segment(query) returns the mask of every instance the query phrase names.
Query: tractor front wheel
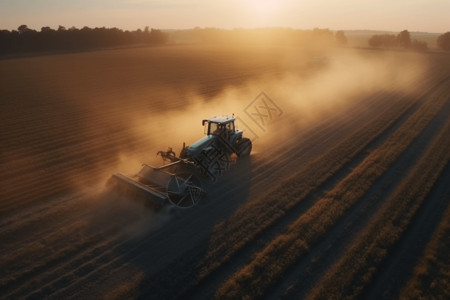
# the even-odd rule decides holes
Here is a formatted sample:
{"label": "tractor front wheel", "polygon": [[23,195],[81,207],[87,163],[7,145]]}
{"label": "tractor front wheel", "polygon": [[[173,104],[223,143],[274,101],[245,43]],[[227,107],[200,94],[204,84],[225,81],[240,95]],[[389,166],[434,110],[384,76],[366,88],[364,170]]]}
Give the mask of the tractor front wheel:
{"label": "tractor front wheel", "polygon": [[250,139],[246,138],[242,138],[237,141],[236,149],[237,149],[236,153],[240,158],[245,157],[250,155],[252,148],[252,143]]}

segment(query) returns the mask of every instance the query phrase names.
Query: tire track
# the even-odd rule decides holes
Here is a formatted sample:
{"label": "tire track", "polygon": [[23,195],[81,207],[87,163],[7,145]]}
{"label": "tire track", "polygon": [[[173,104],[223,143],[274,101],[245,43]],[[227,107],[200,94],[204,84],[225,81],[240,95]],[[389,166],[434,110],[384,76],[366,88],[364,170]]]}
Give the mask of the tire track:
{"label": "tire track", "polygon": [[[95,278],[95,274],[97,273],[97,269],[95,273],[94,271],[93,274],[88,274],[90,275],[86,278],[82,280],[86,282],[86,283],[90,281],[93,278]],[[128,259],[133,260],[135,255],[132,253],[126,252],[126,257],[128,257]],[[114,265],[110,268],[116,267],[120,268],[122,264],[122,260],[118,260],[117,265],[112,264]],[[77,286],[78,286],[80,281],[82,282],[80,278],[78,281],[77,279]],[[225,196],[222,197],[222,199],[226,199],[227,197],[225,193]],[[67,292],[63,294],[71,294],[71,292]],[[142,248],[143,247],[140,247],[136,249],[138,250]],[[217,206],[217,204],[215,201],[214,205]],[[157,240],[157,238],[153,238],[153,240]],[[110,271],[110,273],[112,272],[116,273],[118,272]],[[312,137],[315,137],[315,135],[312,135]],[[270,170],[267,170],[267,172],[270,172]],[[212,204],[208,206],[211,207]],[[330,135],[333,133],[329,133]],[[254,172],[257,173],[259,172]]]}
{"label": "tire track", "polygon": [[[176,268],[178,264],[176,261],[175,263],[173,263],[171,267],[167,268],[169,269],[173,267],[174,268]],[[162,276],[156,275],[154,279],[151,280],[152,283],[153,281],[154,280],[158,280],[158,277],[164,278],[164,276]],[[183,295],[187,297],[192,296],[193,291],[192,290],[188,292],[188,295],[190,296]],[[209,284],[210,283],[201,283],[201,286],[208,286]],[[230,264],[230,262],[227,262],[224,267],[227,268]],[[199,291],[196,290],[195,293],[196,296]],[[209,282],[210,279],[206,279],[207,282]],[[249,254],[250,253],[253,251],[249,250]],[[148,295],[152,294],[149,291]],[[240,255],[236,254],[237,257],[240,257],[238,256]],[[276,229],[274,229],[274,232],[276,232]],[[194,290],[199,287],[197,286]],[[205,295],[200,296],[201,297]],[[273,227],[276,228],[278,227]],[[259,246],[261,246],[260,244]],[[157,283],[156,285],[158,285]],[[153,290],[152,292],[154,292]]]}
{"label": "tire track", "polygon": [[[288,270],[282,281],[270,289],[269,293],[264,297],[268,299],[274,298],[301,299],[305,297],[331,265],[335,264],[364,227],[371,222],[371,217],[375,215],[378,210],[389,198],[404,177],[402,174],[407,174],[415,165],[426,151],[434,138],[439,135],[439,129],[443,128],[450,108],[450,101],[447,101],[443,109],[430,122],[413,143],[369,190],[365,196],[343,216],[327,234],[310,250],[308,254]],[[378,293],[384,290],[379,286]],[[364,298],[374,294],[368,293]],[[424,97],[430,97],[431,92]]]}
{"label": "tire track", "polygon": [[[328,298],[332,295],[344,292],[349,297],[359,297],[364,286],[370,286],[374,274],[380,265],[389,258],[390,250],[395,248],[414,219],[432,189],[436,184],[450,158],[449,153],[446,148],[450,147],[450,141],[448,137],[450,133],[450,122],[447,121],[443,129],[432,143],[418,163],[402,182],[391,198],[376,214],[373,221],[353,243],[343,258],[338,264],[332,267],[329,273],[316,288],[312,296],[316,298]],[[347,275],[343,277],[340,275],[343,271]],[[329,287],[331,282],[337,285]],[[341,287],[337,291],[335,286]]]}
{"label": "tire track", "polygon": [[[326,197],[320,199],[308,213],[303,215],[288,227],[284,233],[278,236],[260,252],[255,255],[250,263],[238,271],[231,279],[227,280],[216,295],[231,297],[239,295],[244,296],[257,296],[274,283],[291,264],[306,254],[311,246],[328,230],[366,193],[368,188],[386,171],[411,143],[435,115],[444,103],[427,103],[418,111],[414,114],[378,148],[372,153],[348,176],[338,184],[337,188],[326,193]],[[265,271],[271,275],[267,277],[248,276],[257,270]],[[281,257],[287,256],[280,260],[281,267],[274,262]],[[300,238],[301,234],[305,236]]]}
{"label": "tire track", "polygon": [[[105,257],[110,257],[120,238],[123,233],[124,227],[129,226],[130,216],[128,211],[119,210],[115,207],[107,207],[99,213],[99,210],[90,210],[88,214],[78,221],[82,221],[85,226],[83,230],[74,229],[75,236],[79,236],[81,239],[75,239],[65,234],[61,238],[59,232],[53,233],[54,237],[46,237],[57,242],[51,246],[59,250],[60,255],[53,254],[52,256],[39,260],[39,265],[33,267],[31,271],[19,272],[17,277],[11,274],[13,282],[8,283],[6,291],[8,291],[7,297],[22,297],[27,294],[32,293],[36,289],[40,290],[48,287],[55,282],[60,282],[65,281],[74,274],[81,273],[90,265],[97,260],[104,260]],[[72,222],[67,226],[63,226],[64,230],[72,228]],[[114,222],[106,222],[105,218],[114,219]],[[58,249],[58,244],[61,244],[62,249]],[[30,254],[37,256],[39,252]],[[47,251],[47,248],[43,248],[42,251]],[[130,212],[134,214],[135,210]]]}
{"label": "tire track", "polygon": [[[135,243],[128,240],[116,243],[112,237],[115,234],[109,234],[106,239],[99,235],[97,242],[93,241],[91,245],[80,246],[80,252],[74,256],[69,255],[61,257],[61,261],[57,262],[46,269],[43,274],[39,274],[30,278],[33,283],[31,289],[22,289],[18,286],[13,295],[43,296],[49,296],[56,297],[60,296],[87,295],[91,293],[88,287],[92,288],[91,280],[96,283],[100,282],[104,283],[111,277],[107,275],[110,271],[124,271],[118,277],[125,279],[130,272],[125,265],[130,263],[138,265],[141,259],[146,256],[148,247],[155,243],[155,239],[162,238],[167,229],[165,229],[160,232],[155,233],[148,236],[141,242]],[[269,161],[264,157],[256,157],[254,162],[258,165],[252,169],[252,189],[251,194],[256,195],[259,188],[259,193],[264,193],[268,188],[268,183],[273,183],[273,179],[285,178],[286,176],[283,171],[293,170],[295,164],[299,164],[309,157],[314,157],[313,152],[313,147],[302,152],[297,149],[290,151],[281,159],[277,152],[273,151],[274,154]],[[232,178],[227,178],[227,183],[223,185],[217,186],[217,190],[213,191],[213,195],[220,195],[217,199],[213,199],[208,203],[202,203],[198,213],[189,213],[183,216],[175,217],[176,224],[170,228],[177,230],[179,226],[188,226],[194,222],[200,227],[205,220],[201,219],[202,215],[209,212],[213,209],[227,208],[227,204],[220,201],[226,202],[227,197],[234,197],[236,193],[240,192],[248,182],[244,183],[240,182],[239,176],[229,176]],[[56,192],[67,193],[67,182],[61,181],[57,186],[45,185],[41,185],[39,189],[35,189],[34,192],[41,194],[42,202],[36,205],[25,206],[32,208],[27,212],[29,216],[33,214],[33,209],[38,208],[41,212],[45,212],[47,208],[52,206],[49,200],[47,192]],[[15,220],[20,220],[19,216],[24,214],[23,210],[18,210],[14,215],[5,222],[3,218],[0,223],[10,225],[8,234],[14,235],[15,230],[21,230],[25,231],[29,223],[15,224]],[[201,245],[196,244],[184,251],[179,251],[176,257],[177,259],[187,253],[187,258],[198,257],[194,252],[198,250],[204,242],[207,243],[204,232],[193,238]],[[64,174],[64,170],[71,168],[71,163],[64,164],[64,159],[55,158],[47,161],[53,164],[58,164],[55,169],[60,168],[61,172],[54,175]],[[316,134],[324,139],[323,144],[325,150],[327,144],[333,144],[333,135],[326,130],[317,130]],[[40,147],[44,153],[46,148],[51,148],[52,143],[42,143],[36,138],[26,146]],[[94,134],[92,130],[93,126],[84,128],[88,132],[80,139],[97,139],[100,134]],[[59,139],[54,142],[70,145],[70,143],[77,141],[77,137],[70,137],[70,140]],[[64,227],[70,226],[73,222],[71,218],[61,222],[53,221],[54,225],[60,224]],[[77,274],[72,274],[58,278],[59,275],[71,269],[72,263],[78,267],[72,269]],[[95,178],[101,171],[91,173],[91,169],[87,168],[79,171],[89,173],[89,178]],[[63,204],[73,200],[69,198],[58,198],[52,203],[59,204]],[[101,158],[102,161],[113,161],[112,157],[106,158],[100,153],[92,158],[96,160]],[[92,149],[103,144],[100,140],[87,142]],[[206,95],[214,94],[214,90],[207,86],[200,92]],[[311,138],[306,135],[303,140],[308,140],[312,143],[321,139],[319,137]],[[235,76],[233,80],[240,81],[250,75],[246,74],[241,76]],[[26,197],[26,193],[24,193],[12,198],[15,200],[20,200]],[[37,181],[33,183],[30,182],[27,187],[33,188],[41,182]],[[84,212],[88,212],[89,208],[86,210],[81,210],[76,214],[84,218]],[[56,207],[53,214],[62,213],[68,210],[60,210]],[[276,172],[271,168],[271,164],[280,166]],[[84,122],[90,122],[92,119],[86,116],[80,124]],[[19,179],[7,181],[12,184],[17,183],[21,183]],[[35,233],[53,233],[48,228],[44,231],[40,231]],[[76,154],[71,154],[73,158],[83,154],[82,150]],[[51,135],[59,136],[62,131],[54,131]],[[109,116],[106,112],[103,116],[105,122]],[[144,142],[139,143],[136,142],[133,146],[138,147]],[[115,142],[125,141],[123,139],[115,138]],[[20,177],[21,180],[31,178],[31,176]],[[106,96],[101,105],[108,103]],[[5,232],[1,226],[0,237]],[[90,233],[89,238],[95,238],[96,235]],[[128,224],[126,219],[119,224]],[[239,203],[240,200],[233,200],[232,203]],[[147,105],[143,103],[139,108],[143,108]],[[353,123],[349,119],[348,123],[349,127]],[[108,126],[108,122],[105,123],[100,126]],[[231,76],[235,71],[234,69],[230,71]],[[147,278],[145,283],[152,283]],[[183,102],[176,100],[178,105]],[[121,114],[118,107],[117,115]],[[82,261],[84,256],[88,261]],[[227,194],[221,192],[229,190]],[[50,220],[48,226],[53,225]],[[228,190],[231,185],[234,189]],[[52,216],[50,213],[44,217]],[[148,293],[151,289],[143,291]],[[63,154],[65,149],[60,149]],[[337,130],[333,132],[341,132],[345,132]],[[43,155],[39,158],[44,158],[46,155]],[[200,219],[194,221],[198,216]],[[109,230],[106,227],[102,230]],[[104,254],[100,253],[105,249]],[[18,143],[21,138],[17,138]],[[76,278],[76,282],[71,281]],[[66,128],[71,127],[67,124]],[[26,171],[26,168],[20,170]],[[165,248],[162,245],[160,249]],[[63,243],[64,239],[59,242]],[[53,121],[57,122],[57,118]],[[16,145],[20,146],[20,142]],[[291,165],[287,164],[291,161]],[[222,216],[226,216],[225,212]],[[95,248],[99,250],[91,250]],[[259,171],[261,175],[257,174]],[[24,280],[23,285],[26,284]]]}
{"label": "tire track", "polygon": [[[380,267],[370,284],[362,294],[367,299],[381,299],[385,298],[398,297],[400,289],[406,282],[420,257],[432,234],[439,224],[446,207],[450,198],[450,186],[448,185],[450,173],[450,164],[447,162],[447,166],[432,191],[424,201],[417,214],[412,220],[409,227],[399,240],[386,261]],[[450,114],[450,98],[448,98],[447,103],[440,114],[440,123],[443,124]],[[450,92],[449,88],[441,97],[446,97]],[[437,131],[443,126],[435,126],[439,128],[431,128],[429,129]],[[438,134],[435,134],[428,137],[430,139]]]}
{"label": "tire track", "polygon": [[[332,189],[339,181],[347,175],[375,149],[381,144],[396,130],[405,123],[405,120],[420,108],[422,104],[417,99],[381,134],[373,139],[361,152],[339,170],[314,192],[298,205],[288,212],[270,228],[260,234],[253,243],[251,243],[242,249],[229,261],[218,271],[184,296],[189,297],[193,296],[201,298],[212,298],[214,293],[223,281],[224,279],[229,277],[242,266],[249,262],[253,255],[261,250],[267,243],[275,238],[283,228],[284,228],[314,205],[315,201],[323,196],[327,191]],[[378,114],[382,115],[384,112],[382,111]]]}

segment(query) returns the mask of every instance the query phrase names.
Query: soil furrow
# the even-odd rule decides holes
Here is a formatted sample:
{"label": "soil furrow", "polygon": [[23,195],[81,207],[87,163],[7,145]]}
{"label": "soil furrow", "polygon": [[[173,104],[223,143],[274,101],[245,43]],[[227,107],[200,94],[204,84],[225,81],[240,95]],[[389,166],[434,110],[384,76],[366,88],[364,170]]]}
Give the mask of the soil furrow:
{"label": "soil furrow", "polygon": [[282,281],[270,289],[266,297],[271,298],[285,297],[295,299],[304,298],[308,292],[316,283],[322,275],[326,272],[327,268],[335,263],[345,251],[353,241],[356,235],[369,223],[371,218],[381,206],[390,197],[394,190],[401,182],[425,152],[433,139],[438,135],[440,129],[444,126],[450,105],[450,100],[439,113],[427,126],[411,145],[392,166],[370,189],[367,193],[355,206],[351,208],[341,220],[329,231],[322,237],[318,244],[313,247],[307,255],[290,268]]}
{"label": "soil furrow", "polygon": [[[181,262],[180,262],[176,261],[178,262],[173,263],[169,269],[177,269],[177,266],[179,266]],[[154,281],[155,280],[159,282],[158,278],[159,277],[161,278],[165,278],[165,276],[156,275],[155,278],[150,280],[150,281]],[[152,292],[147,291],[147,292],[149,296]],[[192,294],[193,292],[192,290],[188,293]],[[223,266],[227,267],[228,265],[228,263]],[[160,282],[162,285],[165,283],[161,282]],[[159,285],[157,284],[153,284],[157,286]],[[189,267],[185,267],[188,269],[189,269]],[[412,110],[411,113],[413,112]],[[209,280],[208,278],[207,281]],[[208,285],[207,283],[206,286]],[[190,276],[192,276],[191,274]],[[170,290],[169,288],[168,290]],[[155,292],[154,290],[153,292]],[[239,258],[238,259],[239,261]],[[164,274],[164,271],[163,272]],[[188,275],[189,277],[189,274]],[[203,286],[203,283],[202,284]]]}
{"label": "soil furrow", "polygon": [[[216,271],[193,289],[187,293],[190,296],[197,296],[201,298],[211,298],[224,279],[228,278],[242,266],[249,262],[253,254],[261,251],[266,244],[278,235],[280,231],[305,212],[312,207],[316,200],[321,198],[326,192],[334,187],[339,181],[350,173],[358,164],[362,162],[367,155],[375,149],[403,124],[406,119],[420,107],[419,101],[410,107],[400,116],[393,123],[390,127],[372,141],[357,155],[334,174],[315,191],[308,196],[297,206],[286,213],[284,217],[273,224],[273,226],[268,228],[258,236],[257,236],[253,242],[245,246],[219,270]],[[202,290],[204,288],[207,290]]]}
{"label": "soil furrow", "polygon": [[[420,158],[419,162],[413,168],[395,191],[376,213],[369,224],[348,248],[350,248],[321,282],[320,285],[316,285],[312,293],[313,298],[328,298],[337,292],[336,285],[331,288],[325,288],[333,280],[340,288],[339,294],[343,292],[349,297],[355,297],[361,293],[361,289],[372,281],[373,274],[381,262],[390,257],[390,249],[403,238],[402,234],[411,222],[422,204],[439,177],[450,157],[448,152],[444,148],[449,144],[448,133],[450,129],[450,122],[447,121],[444,128],[434,140],[432,144]],[[345,277],[336,274],[338,267],[340,275],[343,268],[347,272]],[[339,280],[334,277],[339,276]],[[389,297],[394,296],[390,293]],[[439,166],[441,162],[445,163]],[[374,232],[380,233],[374,235]],[[421,185],[417,185],[420,181]]]}
{"label": "soil furrow", "polygon": [[[27,268],[33,268],[30,271],[20,272],[18,276],[11,275],[15,282],[8,284],[8,289],[14,289],[9,292],[10,296],[21,294],[28,293],[32,290],[44,288],[49,284],[59,280],[63,281],[68,279],[64,275],[70,270],[68,277],[74,276],[79,268],[80,271],[87,265],[92,265],[95,261],[103,259],[104,255],[111,255],[118,243],[119,237],[124,231],[123,225],[130,217],[127,213],[114,209],[106,207],[106,210],[98,211],[93,211],[83,219],[78,220],[84,222],[85,226],[82,230],[74,229],[73,235],[80,238],[75,239],[68,234],[48,238],[54,240],[58,243],[61,243],[61,248],[56,247],[59,244],[51,245],[58,251],[51,256],[39,260],[39,266],[27,266]],[[105,226],[104,216],[113,217],[115,221]],[[70,230],[71,225],[63,227]],[[36,257],[37,253],[30,253]],[[90,261],[85,259],[91,257]],[[61,234],[57,231],[56,235]],[[46,251],[45,247],[42,251]]]}
{"label": "soil furrow", "polygon": [[[276,235],[279,230],[277,226],[266,233],[251,245],[246,247],[247,249],[243,249],[243,253],[239,253],[241,257],[237,257],[235,262],[232,261],[227,263],[224,267],[227,275],[221,275],[213,274],[214,279],[208,278],[206,279],[206,283],[202,283],[202,286],[195,289],[195,296],[200,292],[201,297],[212,297],[211,293],[215,291],[219,282],[230,275],[233,269],[235,270],[239,264],[243,264],[244,261],[248,261],[249,257],[259,248],[260,248],[265,244],[264,240],[267,241],[268,237]],[[415,108],[411,108],[409,112],[404,114],[392,127],[391,129],[385,132],[384,136],[373,142],[364,153],[361,153],[358,158],[357,158],[345,168],[344,168],[335,176],[336,180],[329,180],[334,183],[325,185],[321,190],[325,191],[330,189],[343,176],[366,156],[370,149],[376,148],[388,135],[399,127],[407,117],[415,111],[418,107],[417,105]],[[310,199],[306,202],[310,202],[321,194],[315,193],[315,195],[309,197]],[[289,223],[290,218],[287,218],[279,222],[285,224]],[[204,290],[203,293],[208,293],[210,294],[202,294],[202,290],[203,286],[206,286],[206,292]],[[190,296],[194,292],[191,289]],[[271,231],[273,235],[269,235]],[[346,172],[342,171],[347,170]]]}
{"label": "soil furrow", "polygon": [[[131,258],[128,258],[132,260],[134,257],[132,253],[127,253],[127,258],[128,256]],[[87,281],[89,280],[90,277],[91,279],[93,275],[95,278],[95,273],[91,275],[84,280]],[[224,199],[228,198],[226,196],[226,194],[221,197]],[[194,250],[193,252],[195,252]]]}
{"label": "soil furrow", "polygon": [[[400,289],[406,282],[410,275],[414,266],[422,254],[425,247],[428,243],[428,240],[441,221],[442,215],[449,203],[450,197],[450,185],[448,185],[450,173],[450,164],[447,162],[447,166],[431,192],[424,201],[417,214],[406,231],[396,243],[397,245],[390,253],[387,260],[381,265],[369,287],[363,293],[364,298],[369,299],[377,299],[397,297]],[[450,114],[450,98],[448,98],[447,103],[441,114],[444,122]],[[437,130],[437,128],[432,129]]]}
{"label": "soil furrow", "polygon": [[[392,164],[437,113],[443,104],[440,98],[439,104],[426,101],[422,108],[415,113],[394,133],[378,148],[365,159],[363,163],[334,189],[326,194],[327,196],[317,201],[313,208],[290,225],[284,234],[280,235],[275,239],[262,251],[255,255],[251,263],[242,268],[219,289],[216,296],[221,297],[231,297],[249,295],[260,296],[263,291],[270,287],[293,262],[304,256],[320,237],[337,222],[344,213],[357,202],[357,201],[367,190]],[[267,277],[253,277],[249,282],[249,274],[253,274],[258,269],[268,273]],[[276,260],[281,256],[286,257],[281,260]],[[299,238],[301,233],[303,237]]]}
{"label": "soil furrow", "polygon": [[[379,121],[378,119],[379,124],[378,126],[382,125],[381,126],[381,132],[385,130],[387,128],[393,123],[396,118],[392,119],[391,119],[394,114],[395,116],[394,110],[389,110],[391,111],[386,112],[386,114],[381,115],[381,119]],[[351,140],[351,144],[354,146],[356,144],[360,147],[355,149],[357,149],[358,150],[351,155],[355,155],[361,151],[362,151],[363,147],[364,146],[359,146],[360,144],[358,143],[356,138],[352,139],[348,139]],[[364,143],[369,143],[371,138],[375,138],[380,133],[376,133],[376,136],[365,133],[361,133],[361,135],[360,139],[362,138],[363,139],[368,137],[366,136],[369,136],[369,140]],[[398,112],[400,114],[405,112],[409,106],[411,104],[409,104],[404,107]],[[328,174],[326,176],[330,176],[337,171],[333,171],[331,174],[328,167],[327,170]],[[297,175],[296,177],[301,177],[308,178],[308,176],[301,176]],[[336,155],[334,154],[330,154],[330,156],[335,157]],[[373,125],[371,129],[375,128],[379,128]],[[344,162],[347,162],[348,158],[346,158]],[[256,228],[254,228],[254,230],[259,230]],[[382,126],[387,126],[385,127]],[[315,169],[314,167],[313,170]]]}
{"label": "soil furrow", "polygon": [[[263,264],[256,272],[249,271],[241,290],[260,289],[251,296],[298,298],[310,295],[354,245],[390,202],[392,197],[420,163],[428,173],[433,167],[422,163],[426,154],[433,166],[439,164],[428,151],[433,143],[437,155],[449,155],[434,145],[450,110],[447,85],[449,81],[448,56],[440,54],[338,49],[318,53],[282,46],[263,48],[256,47],[176,45],[172,46],[111,50],[0,61],[5,79],[0,84],[2,122],[0,164],[4,171],[0,175],[0,230],[1,298],[91,299],[128,297],[151,298],[211,298],[253,261]],[[244,131],[244,135],[258,134],[251,157],[236,164],[214,184],[207,184],[207,197],[192,210],[151,212],[125,195],[103,190],[103,182],[114,172],[137,172],[141,161],[153,164],[153,148],[160,148],[159,144],[177,139],[178,132],[171,132],[174,122],[198,122],[197,115],[219,109],[218,113],[235,113],[244,119],[244,109],[262,89],[283,111],[283,115],[267,124],[264,133]],[[441,196],[448,197],[449,163],[442,172],[421,181],[426,185],[441,175],[418,213],[392,249],[393,258],[369,266],[379,269],[363,291],[365,297],[380,288],[388,289],[388,295],[397,295],[402,285],[395,283],[408,281],[413,266],[423,254],[413,247],[416,228],[424,228],[420,238],[425,242],[439,222],[436,205],[446,206]],[[297,248],[274,256],[275,263],[264,265],[265,251],[273,241],[288,242],[286,231],[296,230],[292,224],[316,209],[322,209],[300,233]],[[340,214],[339,201],[348,206],[331,226],[326,225],[328,210]],[[330,60],[321,67],[306,66],[317,55],[326,56]],[[361,171],[363,167],[384,165],[386,160],[393,160],[382,173],[374,167],[372,175]],[[344,186],[349,177],[371,183],[369,187]],[[427,124],[404,150],[398,151],[422,124]],[[356,279],[342,296],[350,295],[360,284]],[[444,110],[431,117],[446,93]],[[419,113],[430,121],[410,122]],[[325,197],[336,197],[328,206],[321,206]],[[303,247],[310,249],[299,257],[294,251]],[[268,285],[257,279],[275,276]],[[327,226],[315,241],[313,234]],[[412,211],[407,205],[404,215],[409,218]],[[405,257],[406,249],[412,249],[411,258]],[[438,98],[433,108],[430,95]],[[394,285],[386,276],[394,278]]]}

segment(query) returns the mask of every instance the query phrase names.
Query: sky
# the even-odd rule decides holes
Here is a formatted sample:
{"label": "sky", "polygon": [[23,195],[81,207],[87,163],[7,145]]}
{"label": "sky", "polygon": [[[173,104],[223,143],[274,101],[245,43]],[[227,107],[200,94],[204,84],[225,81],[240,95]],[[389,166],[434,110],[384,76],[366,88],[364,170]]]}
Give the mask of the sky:
{"label": "sky", "polygon": [[332,30],[372,30],[399,31],[403,30],[441,33],[450,31],[450,0],[285,0],[191,0],[187,1],[177,0],[0,0],[0,29],[14,30],[22,24],[39,31],[44,25],[56,29],[60,25],[68,27],[115,27],[126,30],[142,29],[147,26],[159,29],[184,29],[198,27],[209,27],[229,29],[240,28],[283,27],[302,29],[325,28]]}

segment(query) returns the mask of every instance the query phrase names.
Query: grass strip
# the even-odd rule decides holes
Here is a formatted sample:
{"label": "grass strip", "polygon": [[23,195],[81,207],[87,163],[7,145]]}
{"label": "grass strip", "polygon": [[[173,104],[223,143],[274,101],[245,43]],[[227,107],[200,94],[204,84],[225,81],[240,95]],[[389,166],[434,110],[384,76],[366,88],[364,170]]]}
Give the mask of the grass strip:
{"label": "grass strip", "polygon": [[[394,132],[385,142],[366,157],[362,163],[337,185],[304,214],[288,226],[286,231],[275,238],[261,251],[255,254],[251,262],[239,270],[220,287],[216,294],[216,298],[241,298],[262,296],[267,288],[277,281],[289,266],[305,254],[311,246],[325,233],[329,230],[345,212],[363,196],[372,185],[395,161],[408,147],[440,110],[446,101],[442,97],[437,99],[427,99],[420,109],[408,118],[401,127]],[[296,186],[294,192],[290,196],[302,194],[302,187]]]}
{"label": "grass strip", "polygon": [[[389,255],[389,251],[411,222],[450,159],[450,121],[448,121],[445,128],[433,142],[419,161],[388,200],[379,210],[370,224],[355,240],[353,244],[345,254],[330,270],[308,296],[312,299],[328,299],[332,298],[353,299],[359,295],[364,287],[369,283],[379,264]],[[414,300],[421,297],[414,296]]]}

